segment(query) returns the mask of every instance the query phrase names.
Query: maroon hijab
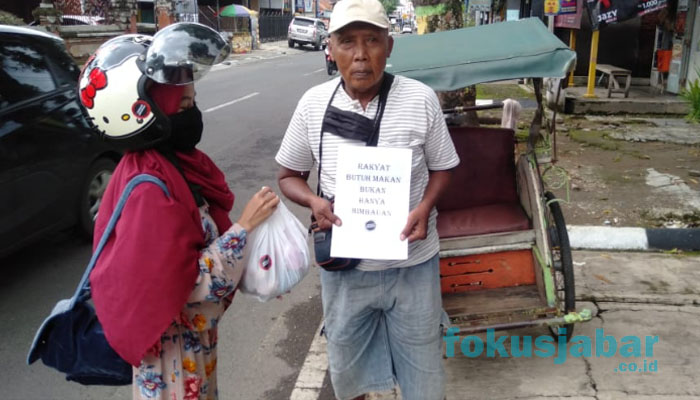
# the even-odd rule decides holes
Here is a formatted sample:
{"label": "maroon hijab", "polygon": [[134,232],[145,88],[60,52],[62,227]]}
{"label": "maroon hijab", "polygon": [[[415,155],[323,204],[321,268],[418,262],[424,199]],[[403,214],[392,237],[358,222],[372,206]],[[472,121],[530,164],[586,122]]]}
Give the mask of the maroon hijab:
{"label": "maroon hijab", "polygon": [[[153,346],[181,311],[194,286],[198,271],[197,263],[204,244],[204,235],[198,209],[188,185],[180,172],[156,149],[126,153],[114,172],[101,203],[95,227],[94,246],[98,243],[122,192],[129,180],[139,174],[148,173],[162,180],[170,192],[169,198],[156,185],[145,183],[138,186],[127,200],[121,216],[90,277],[93,301],[108,342],[121,357],[134,366],[138,366],[149,348]],[[201,193],[210,205],[210,213],[221,233],[232,226],[228,214],[233,205],[234,198],[220,169],[200,150],[176,154],[187,181],[201,186]],[[169,93],[163,107],[165,113],[172,112],[173,102],[177,110],[182,91],[180,87],[164,89]],[[179,89],[180,96],[171,95]],[[163,100],[156,100],[159,107]]]}

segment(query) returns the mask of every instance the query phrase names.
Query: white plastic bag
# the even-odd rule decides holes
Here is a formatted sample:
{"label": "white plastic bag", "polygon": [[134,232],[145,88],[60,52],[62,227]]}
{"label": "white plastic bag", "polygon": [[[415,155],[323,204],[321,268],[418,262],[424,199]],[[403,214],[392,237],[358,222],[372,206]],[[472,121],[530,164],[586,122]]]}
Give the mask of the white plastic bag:
{"label": "white plastic bag", "polygon": [[310,269],[310,252],[307,240],[307,231],[301,223],[288,209],[281,200],[277,208],[269,218],[260,225],[248,236],[247,253],[244,260],[245,269],[239,289],[243,292],[255,296],[262,301],[266,301],[286,293],[303,279]]}

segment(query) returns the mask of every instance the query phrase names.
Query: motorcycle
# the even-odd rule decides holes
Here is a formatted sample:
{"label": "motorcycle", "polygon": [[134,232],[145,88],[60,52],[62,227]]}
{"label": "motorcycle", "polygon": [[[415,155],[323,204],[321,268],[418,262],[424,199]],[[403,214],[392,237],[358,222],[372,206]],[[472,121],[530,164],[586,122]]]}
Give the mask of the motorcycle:
{"label": "motorcycle", "polygon": [[325,57],[326,69],[328,75],[333,75],[336,71],[337,73],[338,69],[336,63],[332,58],[328,47],[328,43],[327,41],[324,47],[324,53]]}

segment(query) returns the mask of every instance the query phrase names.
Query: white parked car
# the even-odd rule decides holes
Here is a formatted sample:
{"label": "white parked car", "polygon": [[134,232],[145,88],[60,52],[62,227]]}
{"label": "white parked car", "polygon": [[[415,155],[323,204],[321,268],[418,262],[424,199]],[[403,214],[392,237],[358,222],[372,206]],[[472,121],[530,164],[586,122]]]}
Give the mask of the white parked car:
{"label": "white parked car", "polygon": [[401,34],[402,33],[411,33],[413,32],[412,25],[410,24],[404,24],[402,28]]}
{"label": "white parked car", "polygon": [[296,44],[300,47],[305,44],[308,44],[313,46],[315,50],[319,50],[321,47],[325,47],[325,40],[329,35],[323,22],[319,19],[295,16],[288,27],[288,45],[291,49]]}

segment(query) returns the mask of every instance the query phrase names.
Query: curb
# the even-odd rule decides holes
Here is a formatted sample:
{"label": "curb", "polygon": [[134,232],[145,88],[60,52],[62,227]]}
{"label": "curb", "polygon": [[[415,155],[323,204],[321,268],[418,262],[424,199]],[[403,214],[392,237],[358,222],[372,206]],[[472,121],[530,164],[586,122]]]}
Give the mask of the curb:
{"label": "curb", "polygon": [[628,227],[584,226],[567,226],[570,244],[573,249],[606,250],[636,250],[640,251],[663,250],[676,250],[695,251],[700,250],[700,228],[666,229],[661,228],[651,229]]}

